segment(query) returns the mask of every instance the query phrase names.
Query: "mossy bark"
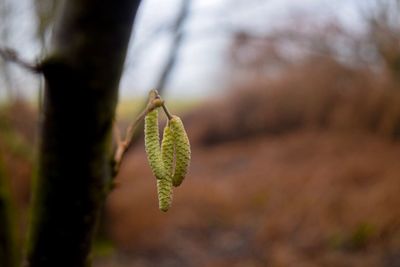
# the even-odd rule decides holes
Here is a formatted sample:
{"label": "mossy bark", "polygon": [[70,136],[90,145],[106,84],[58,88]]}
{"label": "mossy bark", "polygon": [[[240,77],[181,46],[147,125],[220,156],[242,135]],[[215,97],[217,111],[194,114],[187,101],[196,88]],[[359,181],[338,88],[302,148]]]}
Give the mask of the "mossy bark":
{"label": "mossy bark", "polygon": [[32,217],[26,257],[24,265],[29,267],[64,266],[75,267],[90,266],[90,251],[94,234],[100,211],[107,193],[112,173],[111,156],[111,133],[118,93],[118,86],[134,19],[140,0],[70,0],[65,2],[55,27],[50,56],[41,64],[46,83],[44,101],[44,107],[41,125],[41,141],[39,153],[37,178],[35,182]]}

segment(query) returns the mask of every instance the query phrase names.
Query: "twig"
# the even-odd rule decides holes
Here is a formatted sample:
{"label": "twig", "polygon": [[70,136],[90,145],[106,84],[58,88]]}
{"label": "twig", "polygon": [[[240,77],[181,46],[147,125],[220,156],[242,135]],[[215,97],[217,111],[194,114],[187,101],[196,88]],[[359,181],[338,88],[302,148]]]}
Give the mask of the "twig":
{"label": "twig", "polygon": [[0,48],[0,57],[1,57],[6,61],[12,62],[20,66],[21,67],[26,69],[34,73],[38,73],[41,72],[41,68],[40,64],[33,64],[29,62],[27,62],[19,57],[17,52],[15,50],[8,48]]}
{"label": "twig", "polygon": [[113,133],[115,140],[115,141],[117,145],[121,143],[122,142],[121,133],[121,132],[116,122],[114,121],[113,129]]}
{"label": "twig", "polygon": [[148,113],[159,107],[164,106],[164,102],[161,98],[157,91],[158,90],[151,90],[149,94],[149,98],[148,103],[146,107],[136,118],[132,124],[128,127],[126,131],[125,138],[122,140],[119,133],[119,128],[118,130],[114,129],[115,134],[117,134],[116,140],[117,144],[117,148],[114,155],[114,162],[113,177],[115,177],[118,173],[123,159],[125,154],[129,148],[131,144],[135,129],[140,123]]}
{"label": "twig", "polygon": [[162,105],[162,109],[163,107],[164,112],[166,115],[169,121],[170,120],[172,119],[172,116],[165,104],[163,101]]}

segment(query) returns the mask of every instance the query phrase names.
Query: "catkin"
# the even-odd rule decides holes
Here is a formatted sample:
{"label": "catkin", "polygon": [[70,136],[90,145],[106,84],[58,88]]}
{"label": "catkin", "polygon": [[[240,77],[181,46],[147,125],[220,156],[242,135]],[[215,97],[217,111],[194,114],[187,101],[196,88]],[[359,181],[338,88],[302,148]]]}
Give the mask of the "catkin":
{"label": "catkin", "polygon": [[160,147],[160,141],[158,125],[158,110],[156,109],[147,114],[145,118],[145,147],[148,159],[151,169],[157,180],[157,189],[160,211],[166,211],[170,208],[172,201],[172,196],[173,186],[179,186],[182,182],[187,172],[191,158],[190,143],[182,122],[180,118],[174,115],[169,121],[164,130],[162,143]]}
{"label": "catkin", "polygon": [[157,189],[159,204],[159,209],[162,211],[166,212],[170,208],[172,201],[172,180],[170,175],[167,176],[161,179],[157,180]]}
{"label": "catkin", "polygon": [[145,118],[145,148],[150,166],[153,173],[157,179],[162,179],[166,173],[163,165],[159,138],[158,119],[158,110],[156,109],[147,114]]}
{"label": "catkin", "polygon": [[174,115],[169,121],[169,125],[171,129],[175,145],[175,169],[174,174],[172,178],[172,184],[176,187],[180,185],[185,177],[189,166],[191,156],[190,145],[188,137],[183,124],[180,118]]}
{"label": "catkin", "polygon": [[172,201],[172,176],[174,160],[174,141],[171,130],[167,124],[164,129],[163,137],[161,147],[162,160],[165,172],[165,176],[158,180],[157,181],[157,187],[159,203],[159,207],[161,211],[167,211],[171,205]]}
{"label": "catkin", "polygon": [[174,163],[174,151],[175,147],[174,141],[174,137],[170,128],[167,124],[164,129],[163,137],[162,142],[161,148],[162,154],[162,158],[164,166],[165,171],[171,176],[173,175]]}

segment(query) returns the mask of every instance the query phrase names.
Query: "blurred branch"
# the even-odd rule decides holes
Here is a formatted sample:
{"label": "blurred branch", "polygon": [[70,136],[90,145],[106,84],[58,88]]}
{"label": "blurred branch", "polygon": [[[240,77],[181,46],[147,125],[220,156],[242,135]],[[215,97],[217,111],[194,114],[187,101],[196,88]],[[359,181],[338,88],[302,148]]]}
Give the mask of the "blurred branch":
{"label": "blurred branch", "polygon": [[400,9],[400,1],[396,0],[374,0],[369,8],[359,10],[367,26],[367,31],[366,42],[370,44],[373,47],[384,64],[388,72],[394,80],[400,83],[400,50],[399,46],[400,38],[400,19],[399,15]]}
{"label": "blurred branch", "polygon": [[14,99],[14,89],[13,91],[14,84],[11,77],[11,73],[9,67],[6,63],[7,62],[0,61],[0,68],[1,74],[3,77],[5,88],[7,94],[7,98],[10,102],[11,101]]}
{"label": "blurred branch", "polygon": [[45,46],[46,34],[51,28],[54,22],[54,20],[57,14],[57,9],[61,1],[45,0],[34,0],[35,12],[38,21],[37,25],[36,34],[40,42],[41,46],[42,54],[43,54],[45,50]]}
{"label": "blurred branch", "polygon": [[143,38],[139,41],[134,42],[134,49],[139,51],[148,47],[150,44],[152,42],[158,37],[162,34],[166,32],[171,31],[172,27],[171,25],[161,25],[149,33]]}
{"label": "blurred branch", "polygon": [[177,56],[179,51],[182,44],[183,34],[183,25],[188,15],[191,0],[182,0],[182,2],[180,10],[174,25],[172,29],[174,34],[174,37],[172,41],[171,48],[170,52],[167,58],[166,63],[157,82],[156,86],[157,90],[161,93],[163,92],[167,81],[176,63]]}
{"label": "blurred branch", "polygon": [[[9,40],[10,24],[10,16],[12,16],[12,9],[10,4],[5,1],[0,1],[0,38],[3,42],[7,42]],[[13,88],[14,84],[12,80],[11,72],[8,65],[4,62],[0,62],[0,67],[1,75],[3,78],[8,100],[11,101],[14,99],[14,92]]]}
{"label": "blurred branch", "polygon": [[20,58],[15,50],[8,48],[0,48],[0,57],[5,61],[11,62],[16,64],[21,67],[34,73],[37,73],[41,72],[41,65],[39,64],[33,64],[24,60]]}

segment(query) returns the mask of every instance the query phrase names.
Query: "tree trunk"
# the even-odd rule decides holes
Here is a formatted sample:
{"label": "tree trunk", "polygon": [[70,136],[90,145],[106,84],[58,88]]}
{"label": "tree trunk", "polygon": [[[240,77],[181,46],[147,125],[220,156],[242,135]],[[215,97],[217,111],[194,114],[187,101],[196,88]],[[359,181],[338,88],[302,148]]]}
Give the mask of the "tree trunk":
{"label": "tree trunk", "polygon": [[25,265],[30,267],[63,266],[75,267],[90,266],[90,250],[100,210],[107,194],[112,172],[111,165],[111,133],[118,93],[118,86],[134,19],[140,0],[69,0],[64,2],[63,12],[56,23],[50,55],[42,66],[46,84],[45,88],[43,118],[41,124],[41,142],[39,152],[37,180],[35,184],[32,216]]}

